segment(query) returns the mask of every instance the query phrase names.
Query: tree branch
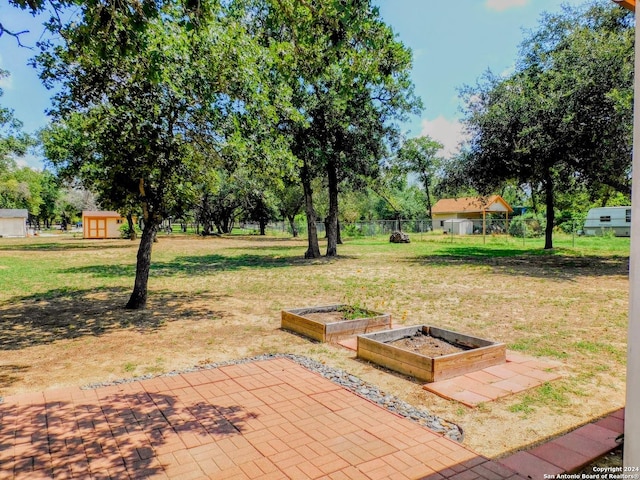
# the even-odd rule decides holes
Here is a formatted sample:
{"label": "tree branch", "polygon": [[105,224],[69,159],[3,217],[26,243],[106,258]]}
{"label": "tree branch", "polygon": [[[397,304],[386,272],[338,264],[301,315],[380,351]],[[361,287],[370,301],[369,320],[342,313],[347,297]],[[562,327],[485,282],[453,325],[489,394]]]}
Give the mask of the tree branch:
{"label": "tree branch", "polygon": [[19,46],[25,48],[31,49],[34,47],[30,47],[23,44],[22,43],[20,39],[20,36],[29,32],[29,30],[25,30],[17,32],[14,32],[6,29],[2,23],[0,23],[0,36],[1,38],[3,34],[6,34],[15,38]]}

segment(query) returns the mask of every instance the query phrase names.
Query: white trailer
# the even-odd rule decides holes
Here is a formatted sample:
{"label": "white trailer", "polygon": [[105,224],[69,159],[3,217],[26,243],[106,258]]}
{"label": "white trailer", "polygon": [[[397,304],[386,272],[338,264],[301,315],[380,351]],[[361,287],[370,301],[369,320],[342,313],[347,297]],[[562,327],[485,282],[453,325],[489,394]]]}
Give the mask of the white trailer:
{"label": "white trailer", "polygon": [[619,206],[617,207],[603,207],[590,209],[584,224],[584,233],[587,235],[602,235],[611,230],[615,236],[622,237],[629,237],[631,228],[631,206]]}

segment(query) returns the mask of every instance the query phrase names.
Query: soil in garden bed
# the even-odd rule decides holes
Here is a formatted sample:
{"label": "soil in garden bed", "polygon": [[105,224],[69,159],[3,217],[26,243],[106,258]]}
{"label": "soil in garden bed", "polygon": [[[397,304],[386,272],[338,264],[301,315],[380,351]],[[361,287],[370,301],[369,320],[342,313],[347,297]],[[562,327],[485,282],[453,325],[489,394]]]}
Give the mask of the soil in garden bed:
{"label": "soil in garden bed", "polygon": [[319,323],[327,324],[331,323],[344,321],[348,320],[342,311],[330,311],[328,312],[320,312],[308,313],[304,314],[304,317]]}
{"label": "soil in garden bed", "polygon": [[390,342],[387,344],[403,349],[426,356],[431,358],[460,352],[469,350],[469,348],[454,344],[438,338],[419,332],[417,334]]}

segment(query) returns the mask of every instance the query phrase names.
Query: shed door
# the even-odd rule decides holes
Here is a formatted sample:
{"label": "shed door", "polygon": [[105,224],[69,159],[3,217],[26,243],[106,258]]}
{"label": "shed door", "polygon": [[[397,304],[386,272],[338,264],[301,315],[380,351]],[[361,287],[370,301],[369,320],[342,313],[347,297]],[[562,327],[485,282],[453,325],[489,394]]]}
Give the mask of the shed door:
{"label": "shed door", "polygon": [[106,219],[100,218],[89,218],[88,235],[89,238],[106,238]]}

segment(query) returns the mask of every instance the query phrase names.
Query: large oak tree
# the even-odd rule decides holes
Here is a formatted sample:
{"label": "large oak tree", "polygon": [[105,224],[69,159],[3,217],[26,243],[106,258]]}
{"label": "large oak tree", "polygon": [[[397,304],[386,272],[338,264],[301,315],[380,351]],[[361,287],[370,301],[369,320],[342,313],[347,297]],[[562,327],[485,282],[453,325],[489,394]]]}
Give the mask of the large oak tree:
{"label": "large oak tree", "polygon": [[278,94],[271,91],[261,72],[268,70],[269,55],[252,40],[243,24],[216,1],[179,1],[105,2],[96,0],[84,3],[80,13],[68,25],[57,25],[63,42],[59,45],[45,45],[38,60],[45,83],[60,85],[60,92],[54,98],[53,115],[55,122],[44,138],[47,156],[61,173],[78,178],[89,188],[97,191],[101,199],[113,208],[129,211],[133,203],[139,205],[145,223],[137,256],[135,285],[126,308],[142,308],[146,303],[153,239],[163,219],[197,193],[197,187],[222,158],[250,162],[265,175],[279,167],[271,167],[289,161],[285,150],[278,147],[278,135],[271,130],[273,110],[278,104]]}
{"label": "large oak tree", "polygon": [[316,213],[313,201],[313,180],[319,177],[324,180],[328,192],[329,208],[325,223],[327,230],[327,256],[337,255],[338,237],[338,195],[341,182],[377,175],[379,164],[399,135],[398,125],[394,123],[408,114],[419,111],[420,103],[413,93],[413,86],[410,80],[411,52],[395,38],[392,29],[383,22],[376,7],[368,0],[332,0],[307,2],[298,0],[255,0],[255,18],[260,19],[255,31],[269,47],[278,50],[280,61],[275,64],[274,74],[292,93],[292,104],[300,118],[286,117],[280,127],[289,135],[291,152],[299,159],[299,173],[304,192],[309,244],[305,256],[312,259],[320,256],[316,228]]}
{"label": "large oak tree", "polygon": [[559,190],[568,191],[576,185],[585,185],[595,191],[605,184],[623,192],[630,190],[633,54],[633,20],[630,14],[608,2],[599,2],[583,8],[565,8],[561,14],[543,16],[539,28],[523,42],[519,61],[515,73],[505,78],[488,72],[475,87],[468,87],[462,91],[467,101],[465,124],[471,136],[470,145],[451,170],[458,180],[463,179],[484,194],[509,181],[522,185],[533,193],[541,192],[546,208],[545,249],[553,248],[552,234],[555,222],[556,195]]}

